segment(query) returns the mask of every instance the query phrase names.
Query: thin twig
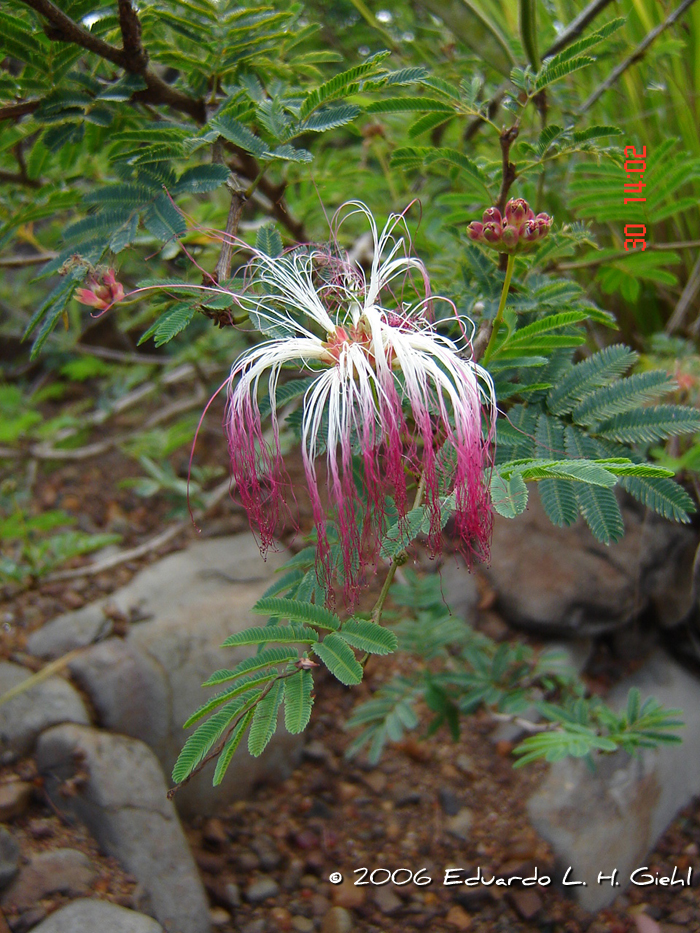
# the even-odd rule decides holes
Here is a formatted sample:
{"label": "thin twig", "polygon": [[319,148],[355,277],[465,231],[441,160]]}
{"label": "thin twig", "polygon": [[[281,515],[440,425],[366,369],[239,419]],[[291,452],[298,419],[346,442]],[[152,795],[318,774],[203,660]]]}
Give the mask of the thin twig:
{"label": "thin twig", "polygon": [[191,116],[199,124],[206,122],[206,107],[203,99],[195,99],[171,86],[147,67],[148,56],[140,44],[140,25],[136,14],[128,0],[119,0],[120,24],[125,45],[122,50],[112,46],[76,22],[49,0],[20,0],[47,19],[53,28],[49,32],[49,38],[55,41],[70,42],[94,53],[130,73],[140,75],[147,85],[146,89],[135,93],[131,99],[145,102],[170,106]]}
{"label": "thin twig", "polygon": [[666,326],[666,333],[671,334],[682,326],[685,320],[686,314],[700,291],[700,255],[694,266],[679,300]]}
{"label": "thin twig", "polygon": [[[604,9],[610,4],[613,0],[593,0],[572,22],[559,37],[543,54],[542,58],[545,59],[554,55],[577,39],[589,23]],[[497,88],[487,105],[488,120],[494,120],[503,99],[513,86],[507,82]],[[477,116],[468,125],[464,134],[464,141],[469,143],[487,121]]]}
{"label": "thin twig", "polygon": [[502,182],[498,200],[496,205],[502,214],[504,213],[509,190],[517,176],[516,167],[509,159],[510,149],[519,132],[518,124],[512,126],[503,130],[500,136],[500,143],[502,155]]}
{"label": "thin twig", "polygon": [[569,25],[543,54],[543,59],[555,55],[578,38],[589,23],[593,21],[613,0],[593,0]]}
{"label": "thin twig", "polygon": [[[41,253],[43,254],[24,256],[13,256],[0,258],[0,267],[9,268],[20,268],[44,263],[55,258],[58,254],[54,252]],[[0,173],[0,181],[2,174]]]}
{"label": "thin twig", "polygon": [[589,97],[577,111],[577,115],[582,115],[601,97],[603,93],[614,85],[622,74],[632,65],[641,59],[649,47],[661,33],[676,22],[696,0],[683,0],[679,7],[645,37],[634,50],[632,54],[613,70],[610,74]]}
{"label": "thin twig", "polygon": [[6,171],[0,171],[0,182],[4,182],[9,184],[20,185],[34,189],[38,189],[42,187],[41,183],[35,179],[32,179],[20,172],[14,173]]}
{"label": "thin twig", "polygon": [[34,100],[5,106],[0,109],[0,121],[11,119],[15,120],[20,118],[25,115],[32,113],[41,105],[42,100]]}
{"label": "thin twig", "polygon": [[[190,519],[182,519],[140,545],[110,556],[98,562],[69,570],[59,571],[49,575],[45,579],[46,583],[56,582],[88,576],[94,576],[127,562],[138,559],[162,547],[183,531],[191,524]],[[195,520],[199,521],[222,500],[231,488],[231,481],[227,480],[218,486],[209,494],[206,506],[194,513]]]}

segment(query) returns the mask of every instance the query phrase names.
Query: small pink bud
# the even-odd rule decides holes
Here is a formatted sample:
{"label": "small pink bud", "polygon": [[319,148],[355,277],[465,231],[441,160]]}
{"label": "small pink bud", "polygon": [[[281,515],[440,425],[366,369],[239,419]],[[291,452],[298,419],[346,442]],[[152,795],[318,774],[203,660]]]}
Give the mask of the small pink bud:
{"label": "small pink bud", "polygon": [[493,223],[503,226],[502,216],[498,208],[494,207],[490,207],[484,211],[483,220],[484,224]]}
{"label": "small pink bud", "polygon": [[502,230],[501,222],[488,222],[484,224],[483,231],[483,239],[490,244],[498,244],[501,242]]}
{"label": "small pink bud", "polygon": [[509,224],[503,229],[502,236],[502,243],[506,250],[510,252],[514,251],[518,244],[519,236],[518,228]]}
{"label": "small pink bud", "polygon": [[539,237],[537,225],[535,220],[527,220],[522,226],[520,231],[521,239],[528,243],[534,243]]}
{"label": "small pink bud", "polygon": [[534,221],[538,234],[538,238],[543,239],[548,233],[552,224],[552,218],[544,212],[537,215]]}
{"label": "small pink bud", "polygon": [[470,223],[467,227],[467,233],[470,238],[475,241],[481,240],[483,236],[484,225],[481,223],[475,221]]}
{"label": "small pink bud", "polygon": [[511,199],[506,206],[505,211],[505,215],[507,223],[519,228],[525,221],[534,218],[534,214],[527,202],[521,198],[516,199]]}
{"label": "small pink bud", "polygon": [[122,284],[117,281],[113,270],[109,270],[98,277],[94,272],[89,276],[88,281],[90,288],[80,288],[75,291],[74,296],[80,303],[103,310],[107,309],[113,304],[122,300],[125,294]]}

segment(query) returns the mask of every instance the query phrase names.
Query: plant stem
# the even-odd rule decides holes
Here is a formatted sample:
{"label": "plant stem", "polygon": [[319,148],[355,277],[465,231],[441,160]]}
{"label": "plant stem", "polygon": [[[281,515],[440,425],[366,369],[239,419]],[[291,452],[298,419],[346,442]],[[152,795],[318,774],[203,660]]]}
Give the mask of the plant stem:
{"label": "plant stem", "polygon": [[484,366],[486,366],[490,358],[493,351],[498,331],[502,320],[513,271],[515,258],[514,254],[509,254],[508,259],[505,277],[497,314],[494,320],[490,338],[482,361]]}
{"label": "plant stem", "polygon": [[[405,563],[407,558],[406,552],[403,548],[393,558],[379,596],[372,610],[371,615],[372,621],[378,624],[380,620],[385,603],[397,569],[400,566]],[[420,477],[412,509],[417,509],[420,505],[425,491],[426,481],[426,477],[424,473]]]}

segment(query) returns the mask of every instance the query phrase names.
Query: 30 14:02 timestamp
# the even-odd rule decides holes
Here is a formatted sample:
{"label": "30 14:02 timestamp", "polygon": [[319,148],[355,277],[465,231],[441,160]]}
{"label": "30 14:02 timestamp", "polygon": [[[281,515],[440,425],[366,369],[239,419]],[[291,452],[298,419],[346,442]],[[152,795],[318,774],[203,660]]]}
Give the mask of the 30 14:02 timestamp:
{"label": "30 14:02 timestamp", "polygon": [[[641,150],[638,154],[634,146],[626,146],[624,151],[626,159],[624,165],[627,181],[624,186],[624,194],[631,193],[642,194],[642,190],[647,185],[642,181],[646,170],[646,145]],[[643,252],[646,248],[646,226],[642,224],[629,224],[624,227],[625,238],[625,251],[640,249]],[[645,202],[646,197],[624,197],[624,203]]]}

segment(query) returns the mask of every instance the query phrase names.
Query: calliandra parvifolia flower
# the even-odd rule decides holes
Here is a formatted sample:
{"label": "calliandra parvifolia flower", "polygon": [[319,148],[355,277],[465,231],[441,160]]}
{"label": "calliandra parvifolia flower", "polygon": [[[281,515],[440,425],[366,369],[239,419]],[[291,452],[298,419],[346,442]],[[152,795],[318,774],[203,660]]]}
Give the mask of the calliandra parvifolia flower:
{"label": "calliandra parvifolia flower", "polygon": [[[432,319],[433,303],[447,300],[431,296],[426,268],[409,250],[399,228],[407,229],[403,214],[391,214],[381,234],[368,207],[352,200],[335,215],[334,233],[351,214],[362,214],[369,223],[374,248],[367,273],[333,243],[328,247],[299,247],[273,258],[255,250],[248,269],[248,287],[234,297],[269,339],[242,354],[234,363],[229,380],[225,422],[234,479],[252,524],[258,530],[263,550],[271,544],[276,526],[284,473],[280,448],[276,391],[281,369],[291,363],[307,370],[309,382],[304,395],[301,421],[302,459],[317,531],[321,566],[328,572],[334,569],[315,463],[325,447],[328,502],[337,527],[346,594],[352,597],[368,550],[381,532],[387,494],[392,496],[400,516],[407,516],[407,481],[423,476],[431,547],[439,547],[445,496],[453,495],[455,530],[469,553],[487,554],[491,528],[491,513],[487,479],[490,433],[495,414],[494,389],[489,375],[463,352],[470,347],[465,335],[460,345],[439,332]],[[264,440],[258,393],[263,377],[269,394],[272,442]],[[450,449],[452,471],[439,490],[439,449]],[[364,469],[363,492],[369,501],[363,506],[353,474],[353,454],[357,455]],[[489,427],[482,430],[482,411],[487,410]],[[411,302],[402,300],[410,289]]]}
{"label": "calliandra parvifolia flower", "polygon": [[528,203],[522,197],[508,201],[503,217],[497,207],[486,208],[481,222],[471,222],[467,228],[467,233],[471,240],[505,253],[518,253],[528,250],[547,235],[552,225],[552,218],[545,213],[534,214]]}
{"label": "calliandra parvifolia flower", "polygon": [[114,271],[110,269],[100,274],[96,272],[91,273],[88,278],[88,288],[80,288],[76,289],[74,296],[80,303],[103,310],[120,301],[124,298],[124,289],[121,283],[116,280]]}

